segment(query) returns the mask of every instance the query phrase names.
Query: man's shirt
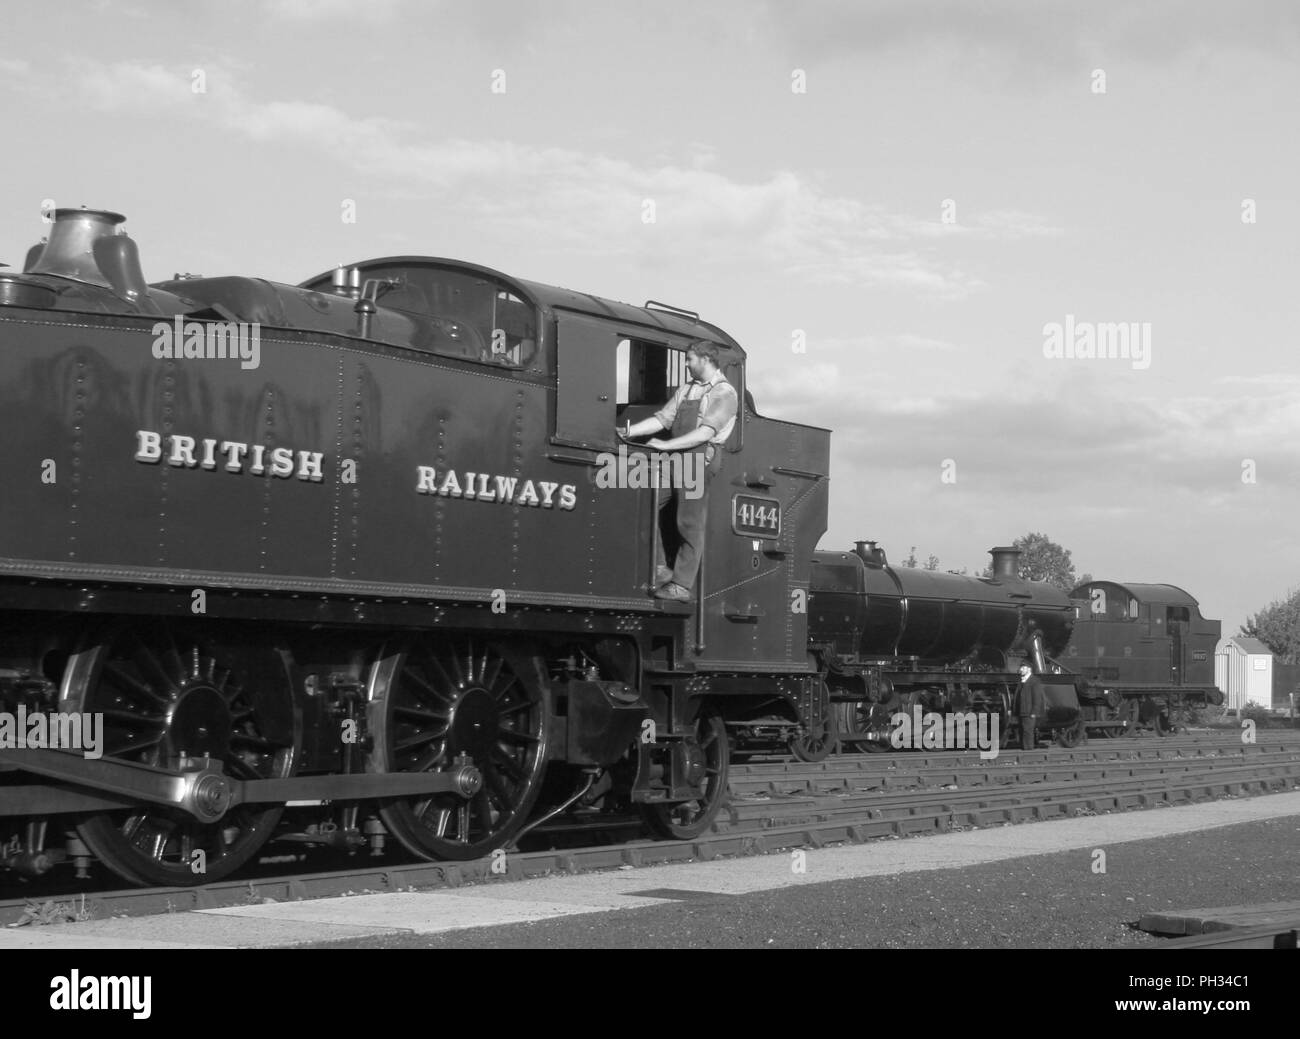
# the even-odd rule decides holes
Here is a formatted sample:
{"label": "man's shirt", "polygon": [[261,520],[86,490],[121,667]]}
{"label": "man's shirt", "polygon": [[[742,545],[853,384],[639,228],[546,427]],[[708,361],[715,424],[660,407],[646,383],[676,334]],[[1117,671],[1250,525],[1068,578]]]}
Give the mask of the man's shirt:
{"label": "man's shirt", "polygon": [[671,430],[681,402],[692,400],[702,400],[698,426],[709,426],[716,434],[707,442],[716,445],[724,444],[734,427],[738,410],[738,399],[735,389],[726,379],[720,369],[707,382],[690,380],[682,385],[663,408],[654,415],[663,424],[664,430]]}

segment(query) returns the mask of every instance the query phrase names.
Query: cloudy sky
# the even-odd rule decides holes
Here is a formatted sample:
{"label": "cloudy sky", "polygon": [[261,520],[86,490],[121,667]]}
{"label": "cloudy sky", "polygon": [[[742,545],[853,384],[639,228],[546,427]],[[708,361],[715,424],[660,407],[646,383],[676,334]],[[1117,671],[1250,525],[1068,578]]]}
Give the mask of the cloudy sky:
{"label": "cloudy sky", "polygon": [[[16,265],[41,234],[41,200],[123,211],[152,281],[180,272],[253,274],[294,283],[340,262],[404,252],[448,256],[620,300],[660,299],[698,310],[744,344],[760,411],[833,428],[830,548],[870,536],[901,560],[912,545],[947,568],[984,566],[986,549],[1032,530],[1047,533],[1095,576],[1182,584],[1231,632],[1250,613],[1300,585],[1300,259],[1300,10],[1293,3],[824,0],[809,2],[290,0],[67,2],[6,5],[0,71],[6,118],[0,177],[0,259]],[[1045,356],[1046,328],[1069,317],[1077,331],[1122,322],[1149,331],[1150,361]],[[340,219],[345,200],[355,203],[356,223]]]}

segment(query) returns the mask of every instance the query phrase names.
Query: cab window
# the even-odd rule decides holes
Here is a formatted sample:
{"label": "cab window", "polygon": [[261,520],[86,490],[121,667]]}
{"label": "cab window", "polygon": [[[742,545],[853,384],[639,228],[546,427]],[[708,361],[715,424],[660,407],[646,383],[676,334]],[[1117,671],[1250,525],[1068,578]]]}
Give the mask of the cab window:
{"label": "cab window", "polygon": [[678,347],[625,338],[618,343],[616,353],[617,375],[617,401],[620,406],[651,406],[656,410],[664,405],[688,378],[685,349]]}
{"label": "cab window", "polygon": [[513,368],[537,367],[537,334],[535,309],[495,279],[477,273],[433,267],[368,268],[364,273],[367,279],[383,279],[376,296],[379,306],[401,312],[417,322],[415,347],[441,355]]}

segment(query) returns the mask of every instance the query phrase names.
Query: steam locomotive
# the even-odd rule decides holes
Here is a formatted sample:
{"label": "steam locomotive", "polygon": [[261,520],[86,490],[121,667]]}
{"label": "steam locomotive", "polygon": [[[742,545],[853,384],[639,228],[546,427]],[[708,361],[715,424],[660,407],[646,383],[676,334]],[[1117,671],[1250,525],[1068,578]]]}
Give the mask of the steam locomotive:
{"label": "steam locomotive", "polygon": [[1149,728],[1159,735],[1170,734],[1196,710],[1223,702],[1223,695],[1214,682],[1214,653],[1222,634],[1220,621],[1202,617],[1197,599],[1174,585],[1094,581],[1077,586],[1069,595],[1077,606],[1078,621],[1062,662],[1082,679],[1079,686],[1082,713],[1089,732],[1111,737]]}
{"label": "steam locomotive", "polygon": [[[813,758],[837,738],[872,743],[888,713],[913,707],[994,714],[1011,725],[1016,666],[1028,660],[1049,685],[1050,727],[1067,740],[1082,737],[1082,718],[1072,682],[1053,678],[1047,659],[1066,645],[1075,614],[1066,596],[1016,577],[1013,552],[998,550],[989,580],[892,569],[877,546],[818,553],[828,502],[829,431],[760,415],[746,392],[745,351],[697,313],[653,302],[637,307],[507,276],[473,264],[416,255],[375,259],[329,271],[295,286],[246,277],[181,277],[148,285],[120,214],[63,208],[20,272],[0,275],[0,871],[38,876],[61,862],[100,862],[132,884],[192,884],[224,878],[255,858],[269,841],[381,851],[391,839],[422,858],[474,859],[517,840],[541,808],[634,806],[657,834],[686,839],[707,830],[724,800],[732,745],[774,738]],[[618,449],[615,426],[650,415],[685,379],[684,349],[698,339],[717,345],[722,371],[744,403],[710,490],[707,544],[692,603],[653,599],[656,550],[675,536],[653,486],[611,487],[599,478]]]}

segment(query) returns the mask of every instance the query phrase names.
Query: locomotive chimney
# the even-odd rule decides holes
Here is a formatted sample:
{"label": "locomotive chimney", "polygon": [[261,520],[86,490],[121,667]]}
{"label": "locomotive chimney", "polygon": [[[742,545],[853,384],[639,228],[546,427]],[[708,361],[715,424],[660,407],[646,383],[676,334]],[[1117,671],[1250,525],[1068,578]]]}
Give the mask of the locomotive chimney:
{"label": "locomotive chimney", "polygon": [[29,251],[25,272],[58,276],[111,289],[118,296],[146,313],[157,314],[161,311],[150,297],[140,264],[138,250],[134,241],[116,230],[126,218],[120,214],[96,209],[56,209],[54,224],[48,242]]}
{"label": "locomotive chimney", "polygon": [[1022,551],[1013,547],[995,547],[989,550],[992,557],[992,565],[993,577],[997,578],[1018,579],[1019,575],[1018,566],[1018,561]]}
{"label": "locomotive chimney", "polygon": [[54,275],[107,288],[115,288],[96,261],[95,246],[98,241],[116,235],[116,226],[126,219],[120,214],[100,210],[60,208],[55,211],[55,220],[49,239],[39,257],[31,267],[29,273]]}
{"label": "locomotive chimney", "polygon": [[857,540],[855,544],[855,553],[865,562],[882,566],[888,565],[884,550],[878,547],[878,543],[870,540]]}

